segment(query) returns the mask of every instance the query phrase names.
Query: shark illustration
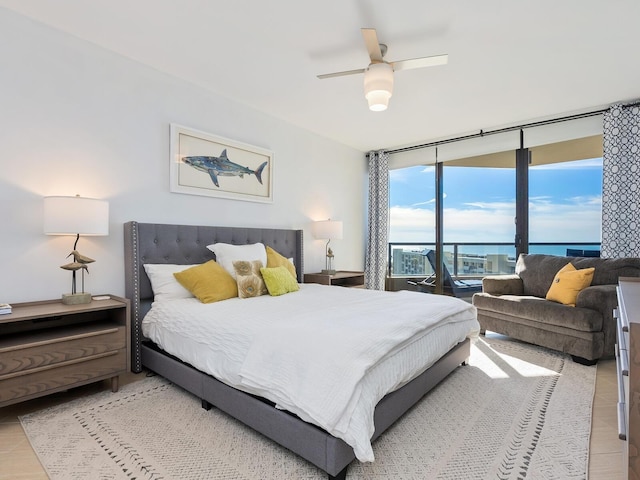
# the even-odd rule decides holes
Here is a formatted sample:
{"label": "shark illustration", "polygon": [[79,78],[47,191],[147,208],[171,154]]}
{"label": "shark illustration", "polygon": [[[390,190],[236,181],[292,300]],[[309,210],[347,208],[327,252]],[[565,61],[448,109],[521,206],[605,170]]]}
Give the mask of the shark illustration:
{"label": "shark illustration", "polygon": [[219,157],[211,156],[187,156],[182,158],[185,163],[196,169],[209,174],[215,186],[219,188],[218,176],[238,176],[242,178],[246,175],[255,175],[260,184],[262,184],[262,172],[268,162],[262,163],[255,171],[230,161],[227,156],[227,152],[225,148]]}

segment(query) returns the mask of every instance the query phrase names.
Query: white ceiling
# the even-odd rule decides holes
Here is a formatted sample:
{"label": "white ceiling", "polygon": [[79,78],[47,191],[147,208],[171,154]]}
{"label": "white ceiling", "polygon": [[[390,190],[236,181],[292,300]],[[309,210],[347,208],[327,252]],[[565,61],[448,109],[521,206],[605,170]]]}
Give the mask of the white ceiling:
{"label": "white ceiling", "polygon": [[[640,98],[640,27],[640,0],[439,0],[270,0],[0,0],[1,6],[238,101],[326,137],[363,151],[409,145],[547,118],[593,110],[615,102]],[[367,67],[369,60],[359,28],[376,27],[380,41],[388,45],[387,61],[449,53],[449,65],[396,72],[394,93],[387,112],[370,112],[363,95],[362,75],[317,80],[316,74]]]}

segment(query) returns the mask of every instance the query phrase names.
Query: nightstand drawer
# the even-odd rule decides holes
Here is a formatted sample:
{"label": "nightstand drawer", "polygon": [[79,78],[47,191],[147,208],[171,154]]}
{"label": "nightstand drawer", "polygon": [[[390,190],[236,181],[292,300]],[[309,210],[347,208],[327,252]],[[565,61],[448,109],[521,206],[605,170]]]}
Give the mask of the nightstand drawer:
{"label": "nightstand drawer", "polygon": [[77,326],[64,331],[56,330],[44,330],[35,334],[30,334],[28,338],[23,334],[13,335],[0,341],[0,380],[10,377],[20,372],[27,372],[31,370],[37,370],[50,365],[55,365],[126,348],[126,327],[111,323],[90,324]]}
{"label": "nightstand drawer", "polygon": [[106,352],[75,359],[30,370],[7,375],[2,381],[0,392],[0,408],[6,401],[8,405],[17,399],[27,399],[39,396],[44,392],[53,392],[63,390],[71,386],[76,386],[111,377],[127,371],[127,350],[124,348],[120,350]]}

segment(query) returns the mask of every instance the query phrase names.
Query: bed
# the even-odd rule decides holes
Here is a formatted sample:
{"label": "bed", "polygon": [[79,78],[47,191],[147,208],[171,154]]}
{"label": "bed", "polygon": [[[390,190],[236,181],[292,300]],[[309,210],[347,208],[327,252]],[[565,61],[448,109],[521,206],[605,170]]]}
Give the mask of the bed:
{"label": "bed", "polygon": [[[215,257],[205,246],[219,242],[237,245],[247,245],[259,242],[271,247],[285,257],[290,258],[296,267],[297,281],[301,284],[304,268],[302,230],[294,230],[157,224],[129,222],[124,225],[126,297],[131,300],[132,370],[139,373],[144,368],[155,372],[200,398],[205,409],[214,406],[232,416],[269,438],[299,455],[325,471],[330,479],[345,479],[348,466],[355,458],[359,447],[351,445],[337,435],[331,434],[332,428],[322,428],[314,423],[315,417],[306,418],[304,413],[291,408],[296,414],[281,408],[283,401],[277,396],[271,400],[272,392],[260,389],[261,374],[254,375],[255,383],[247,382],[247,388],[232,383],[225,376],[220,379],[207,372],[206,365],[196,368],[198,358],[179,359],[171,348],[163,349],[143,334],[143,321],[148,314],[144,329],[149,333],[149,318],[157,318],[158,302],[149,315],[155,297],[144,266],[150,264],[173,264],[186,265],[201,264]],[[467,318],[465,328],[469,330],[425,370],[421,370],[408,381],[400,384],[377,403],[373,416],[371,443],[428,392],[458,366],[465,364],[470,354],[470,337],[477,335],[477,322]],[[351,297],[343,287],[301,285],[300,293],[281,297],[303,302],[306,294],[310,300],[319,288],[323,294]],[[245,300],[226,300],[216,307],[230,309],[234,302],[258,308],[261,302],[274,304],[278,300],[265,298]],[[375,292],[354,293],[360,303],[369,303]],[[194,309],[198,308],[196,299],[186,299],[184,304]],[[432,296],[406,292],[414,300]],[[412,348],[425,349],[415,340]],[[172,317],[172,310],[166,310],[165,317]],[[275,335],[269,342],[277,342],[279,335]],[[255,363],[259,366],[261,356]]]}

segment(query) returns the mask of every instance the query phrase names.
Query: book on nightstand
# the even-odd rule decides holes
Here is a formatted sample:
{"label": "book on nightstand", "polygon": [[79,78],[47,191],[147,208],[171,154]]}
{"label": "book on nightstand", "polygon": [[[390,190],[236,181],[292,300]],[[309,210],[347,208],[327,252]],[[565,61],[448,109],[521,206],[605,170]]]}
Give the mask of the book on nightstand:
{"label": "book on nightstand", "polygon": [[9,314],[12,312],[12,308],[10,304],[4,303],[0,303],[0,315],[3,314]]}

